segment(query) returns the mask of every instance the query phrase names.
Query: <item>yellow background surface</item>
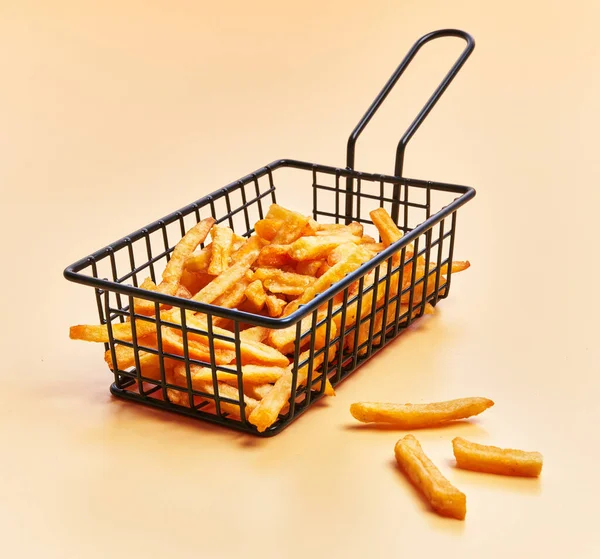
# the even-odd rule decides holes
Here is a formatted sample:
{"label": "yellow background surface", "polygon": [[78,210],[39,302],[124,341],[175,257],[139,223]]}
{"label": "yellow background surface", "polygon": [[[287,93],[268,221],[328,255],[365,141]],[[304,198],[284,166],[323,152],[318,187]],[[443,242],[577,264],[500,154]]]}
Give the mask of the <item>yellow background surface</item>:
{"label": "yellow background surface", "polygon": [[[599,2],[396,1],[214,2],[140,0],[21,2],[0,1],[0,123],[1,253],[0,554],[6,557],[405,557],[597,557],[600,549],[597,525],[599,351],[597,314],[600,91]],[[62,271],[67,264],[277,158],[288,157],[344,166],[346,137],[413,42],[425,32],[455,26],[474,34],[476,51],[407,149],[406,176],[472,185],[479,195],[459,212],[455,258],[471,260],[472,269],[454,278],[450,297],[439,305],[438,313],[407,332],[338,387],[337,397],[318,405],[276,438],[261,440],[112,399],[101,346],[68,340],[68,325],[97,321],[93,290],[64,281]],[[424,402],[471,395],[491,397],[497,404],[476,420],[416,434],[443,473],[468,495],[465,523],[436,517],[394,466],[393,447],[401,432],[360,427],[347,412],[356,400]],[[425,49],[358,144],[358,169],[391,174],[396,141],[463,45],[450,39]],[[511,479],[460,471],[454,468],[450,441],[456,434],[480,442],[542,451],[546,463],[540,480]],[[281,200],[308,211],[312,192],[280,187]]]}

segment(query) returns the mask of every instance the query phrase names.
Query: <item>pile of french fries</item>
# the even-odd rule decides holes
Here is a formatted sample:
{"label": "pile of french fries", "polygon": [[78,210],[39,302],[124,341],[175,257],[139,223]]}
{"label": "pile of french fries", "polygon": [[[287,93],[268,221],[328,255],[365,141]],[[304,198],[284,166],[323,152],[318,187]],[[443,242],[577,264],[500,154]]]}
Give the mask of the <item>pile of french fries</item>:
{"label": "pile of french fries", "polygon": [[[106,352],[105,359],[111,370],[127,370],[136,366],[143,378],[161,381],[163,372],[168,383],[182,389],[168,388],[170,402],[184,406],[196,405],[188,394],[188,365],[192,389],[206,394],[203,411],[221,412],[238,419],[243,413],[259,432],[266,431],[288,408],[292,392],[293,368],[297,366],[297,388],[304,387],[310,381],[310,388],[333,396],[334,391],[321,369],[343,351],[359,346],[359,354],[365,354],[370,332],[375,333],[373,343],[377,344],[399,316],[406,315],[412,296],[413,313],[432,313],[434,308],[428,303],[420,304],[447,280],[448,264],[439,269],[427,268],[424,255],[414,255],[410,244],[404,251],[406,264],[400,268],[400,252],[392,257],[394,273],[388,273],[387,262],[381,263],[377,285],[374,271],[367,274],[362,283],[363,291],[372,288],[357,306],[358,281],[349,286],[347,300],[343,292],[334,297],[332,315],[325,304],[317,313],[322,324],[312,332],[312,315],[302,321],[301,353],[298,362],[294,363],[297,328],[272,329],[244,324],[237,340],[233,321],[211,314],[210,335],[207,315],[161,305],[159,309],[161,326],[157,332],[157,322],[139,317],[156,317],[157,306],[151,299],[134,299],[135,320],[107,325],[80,325],[71,327],[70,338],[96,342],[110,342],[109,326],[117,346]],[[175,247],[157,285],[147,277],[139,287],[146,290],[263,316],[286,317],[401,238],[402,234],[385,209],[379,208],[369,214],[379,233],[380,241],[364,234],[362,223],[321,224],[308,217],[273,203],[265,217],[255,223],[255,233],[248,238],[238,236],[228,227],[216,224],[213,218],[204,219],[190,229]],[[244,398],[240,401],[237,373],[218,370],[215,384],[211,365],[241,367]],[[160,347],[165,353],[206,364],[202,365],[168,357],[162,359],[154,351]],[[469,262],[450,262],[452,274],[468,268]],[[137,354],[132,347],[117,343],[133,341],[142,349]],[[389,298],[404,293],[383,309],[387,289]],[[377,305],[373,326],[370,321],[373,305]],[[184,321],[188,331],[185,341],[182,325]],[[215,404],[215,394],[226,399]],[[314,341],[313,352],[309,348],[312,337]],[[328,355],[321,351],[328,344]]]}
{"label": "pile of french fries", "polygon": [[[372,402],[358,402],[351,405],[350,412],[354,418],[363,423],[389,425],[405,430],[433,428],[480,414],[494,405],[492,400],[480,396],[426,404],[403,404]],[[464,520],[466,515],[466,495],[454,486],[439,470],[424,452],[418,440],[412,434],[408,434],[396,442],[394,449],[396,460],[399,466],[412,483],[426,498],[434,511],[443,516]],[[453,451],[458,468],[480,472],[502,475],[528,477],[537,477],[542,473],[543,457],[540,453],[479,444],[457,437],[452,440]]]}

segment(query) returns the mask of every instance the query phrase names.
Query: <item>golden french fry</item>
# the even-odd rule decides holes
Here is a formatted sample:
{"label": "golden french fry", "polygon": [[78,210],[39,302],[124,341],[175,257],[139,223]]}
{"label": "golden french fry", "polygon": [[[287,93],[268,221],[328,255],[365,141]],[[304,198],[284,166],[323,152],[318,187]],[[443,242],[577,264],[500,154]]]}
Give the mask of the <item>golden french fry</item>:
{"label": "golden french fry", "polygon": [[[381,343],[381,332],[383,324],[383,309],[377,311],[373,329],[373,345],[376,346]],[[396,309],[397,305],[396,301],[393,301],[386,306],[387,310],[386,324],[386,332],[394,325]],[[369,327],[370,321],[368,320],[360,324],[358,346],[362,345],[369,337]],[[402,322],[405,320],[408,313],[408,305],[401,305],[399,315],[399,321]],[[354,345],[354,332],[351,332],[348,338],[346,346],[351,351]],[[435,310],[431,304],[426,303],[424,307],[423,314],[434,314]],[[413,318],[417,317],[420,312],[420,304],[414,305],[412,315]],[[359,355],[363,355],[367,353],[368,349],[366,346],[359,350]],[[378,302],[378,308],[382,302]]]}
{"label": "golden french fry", "polygon": [[[110,343],[107,325],[76,325],[70,327],[70,338],[74,340],[79,340],[102,343]],[[117,323],[112,324],[112,332],[115,340],[124,341],[131,341],[133,338],[131,322]],[[152,321],[146,321],[139,319],[135,321],[136,327],[136,334],[138,338],[156,332],[156,323]]]}
{"label": "golden french fry", "polygon": [[371,242],[365,242],[361,245],[368,250],[376,254],[380,252],[386,248],[384,244],[383,243]]}
{"label": "golden french fry", "polygon": [[[258,432],[263,432],[276,421],[282,409],[289,400],[291,395],[293,376],[292,372],[293,368],[293,364],[291,364],[282,376],[260,402],[252,412],[248,418],[249,422],[257,427]],[[299,368],[297,375],[297,385],[298,387],[305,383],[308,375],[309,364],[308,362]],[[324,359],[323,353],[313,359],[313,374],[322,363]],[[311,351],[306,351],[299,356],[299,363],[308,359]]]}
{"label": "golden french fry", "polygon": [[[205,344],[193,339],[188,339],[187,342],[189,358],[206,362],[210,362],[212,352],[216,364],[220,365],[229,364],[234,360],[236,355],[234,350],[226,349],[211,349]],[[169,328],[163,328],[161,332],[163,351],[180,356],[185,356],[184,344],[181,334],[173,329]]]}
{"label": "golden french fry", "polygon": [[[134,349],[120,344],[114,346],[117,365],[120,370],[125,370],[136,365]],[[138,358],[143,372],[145,367],[152,369],[158,361],[158,356],[152,353],[140,349]],[[138,344],[143,347],[156,349],[157,345],[155,335],[150,335],[138,340]],[[109,348],[105,353],[105,360],[110,370],[115,371],[112,352]],[[151,376],[146,374],[143,376]]]}
{"label": "golden french fry", "polygon": [[299,295],[303,293],[307,287],[311,285],[315,282],[315,278],[291,272],[286,272],[276,269],[260,268],[256,270],[254,277],[262,280],[265,288],[272,293],[288,295]]}
{"label": "golden french fry", "polygon": [[367,402],[355,403],[351,405],[350,412],[355,419],[365,423],[386,423],[395,425],[403,429],[414,429],[431,427],[455,420],[467,418],[481,413],[494,405],[493,401],[486,398],[476,397],[470,397],[441,402],[426,404],[400,404]]}
{"label": "golden french fry", "polygon": [[[230,399],[236,401],[240,402],[240,397],[238,389],[224,382],[217,382],[218,391],[218,396]],[[206,380],[194,379],[192,376],[192,388],[197,391],[206,393],[211,395],[215,395],[214,385],[212,379]],[[187,389],[187,376],[184,364],[180,364],[174,368],[174,383]],[[221,411],[239,417],[240,415],[240,405],[221,401],[220,403]],[[246,406],[246,414],[250,413],[258,404],[257,400],[243,394],[243,400]],[[189,398],[187,393],[182,392],[181,396],[186,405],[189,404]]]}
{"label": "golden french fry", "polygon": [[[361,238],[361,244],[373,244],[378,245],[377,241],[372,237],[368,235],[363,235]],[[384,247],[383,243],[381,243],[381,246]]]}
{"label": "golden french fry", "polygon": [[[294,241],[301,236],[303,231],[309,222],[309,218],[298,213],[289,210],[285,210],[285,216],[282,224],[271,241],[273,244],[286,245]],[[269,211],[270,214],[273,205]]]}
{"label": "golden french fry", "polygon": [[283,219],[263,219],[256,222],[254,227],[257,235],[262,238],[268,241],[271,242],[283,224]]}
{"label": "golden french fry", "polygon": [[280,268],[293,262],[292,258],[289,256],[288,252],[289,246],[287,245],[272,244],[264,246],[260,252],[257,261],[258,266]]}
{"label": "golden french fry", "polygon": [[316,260],[325,258],[331,251],[340,245],[351,242],[356,244],[360,243],[360,237],[356,236],[340,235],[321,235],[323,236],[301,237],[289,245],[288,253],[291,258],[297,261]]}
{"label": "golden french fry", "polygon": [[213,251],[212,243],[207,245],[200,251],[189,256],[185,263],[185,269],[191,272],[202,273],[208,273],[208,268],[212,259],[212,249]]}
{"label": "golden french fry", "polygon": [[177,290],[175,294],[178,297],[189,299],[192,297],[192,293],[183,285],[182,284],[178,285]]}
{"label": "golden french fry", "polygon": [[281,220],[282,222],[286,220],[292,212],[289,210],[277,204],[271,204],[267,213],[264,219],[272,219]]}
{"label": "golden french fry", "polygon": [[245,277],[246,273],[259,254],[260,250],[260,240],[257,236],[249,238],[246,243],[238,252],[245,251],[235,263],[212,281],[191,298],[192,300],[205,303],[211,303],[235,284]]}
{"label": "golden french fry", "polygon": [[[185,270],[197,273],[207,273],[213,256],[213,247],[211,242],[200,251],[189,256],[185,263]],[[232,253],[234,254],[246,243],[247,239],[234,233],[233,235],[232,248]]]}
{"label": "golden french fry", "polygon": [[[242,364],[255,364],[279,366],[287,366],[289,362],[288,358],[273,347],[257,341],[245,340],[241,340],[239,345]],[[236,344],[234,334],[215,325],[212,330],[213,334],[212,338],[208,335],[188,331],[188,340],[205,344],[208,347],[212,345],[216,350],[236,351]],[[192,315],[187,317],[188,326],[199,330],[208,331],[206,320]],[[180,317],[175,316],[171,315],[164,315],[170,317],[172,322],[178,323]],[[223,338],[213,336],[215,335],[222,336]]]}
{"label": "golden french fry", "polygon": [[274,294],[289,295],[296,296],[302,294],[305,288],[301,286],[295,285],[291,285],[287,284],[275,279],[268,279],[264,281],[264,287],[270,292]]}
{"label": "golden french fry", "polygon": [[245,291],[245,295],[249,303],[251,303],[254,312],[258,312],[263,309],[266,303],[266,294],[263,285],[261,281],[257,279],[251,282],[247,287]]}
{"label": "golden french fry", "polygon": [[214,277],[206,273],[200,273],[192,272],[184,268],[181,279],[181,285],[187,288],[192,295],[192,297],[214,279]]}
{"label": "golden french fry", "polygon": [[543,456],[538,452],[532,452],[513,449],[505,449],[494,446],[477,444],[466,440],[460,437],[455,437],[452,442],[454,455],[459,468],[481,472],[510,476],[537,477],[541,474],[543,463]]}
{"label": "golden french fry", "polygon": [[[416,305],[422,300],[425,287],[425,259],[422,254],[418,260],[415,272],[415,281],[414,288],[403,294],[401,299],[402,303],[409,303],[410,299],[411,291],[413,292],[413,304]],[[430,270],[427,274],[427,285],[426,298],[434,293],[436,284],[436,278],[439,273],[440,278],[437,282],[439,287],[444,285],[446,281],[445,273],[448,274],[448,264],[443,265],[438,272],[435,268],[435,264],[430,264]],[[453,261],[450,267],[453,274],[468,269],[471,264],[467,261]],[[412,286],[412,277],[411,270],[405,270],[403,282],[403,291]]]}
{"label": "golden french fry", "polygon": [[301,236],[314,236],[318,230],[319,226],[319,225],[313,218],[309,218],[307,224],[303,230]]}
{"label": "golden french fry", "polygon": [[[246,290],[250,282],[244,277],[236,283],[214,300],[211,304],[224,308],[236,308],[244,299]],[[219,317],[215,317],[216,320]]]}
{"label": "golden french fry", "polygon": [[282,315],[283,311],[286,306],[286,301],[280,298],[275,295],[266,295],[266,308],[267,306],[269,316],[274,317],[278,317]]}
{"label": "golden french fry", "polygon": [[[246,384],[261,384],[274,383],[285,373],[286,369],[279,367],[256,365],[242,365],[242,382],[245,390]],[[213,372],[211,368],[207,367],[203,367],[192,363],[190,366],[190,377],[192,381],[192,385],[196,390],[199,383],[209,382],[213,382]],[[238,377],[236,373],[217,370],[216,373],[217,380],[237,386]],[[186,371],[185,364],[179,362],[175,367],[175,374],[186,377]]]}
{"label": "golden french fry", "polygon": [[315,282],[315,278],[297,273],[274,268],[262,268],[260,267],[255,270],[253,277],[256,280],[260,280],[264,282],[271,280],[282,285],[292,287],[300,287],[305,288],[311,285]]}
{"label": "golden french fry", "polygon": [[426,498],[434,510],[440,515],[464,520],[466,513],[466,496],[446,479],[423,451],[417,439],[413,435],[409,434],[397,442],[394,449],[397,462],[402,470],[414,485]]}
{"label": "golden french fry", "polygon": [[371,253],[362,248],[361,246],[357,245],[352,253],[348,256],[346,260],[333,266],[322,275],[318,279],[315,283],[308,287],[302,295],[297,300],[297,305],[305,304],[351,272],[357,269],[364,263],[371,258]]}
{"label": "golden french fry", "polygon": [[270,329],[260,326],[254,326],[244,330],[240,332],[240,339],[243,341],[251,341],[264,342],[267,338],[269,334]]}
{"label": "golden french fry", "polygon": [[[184,265],[188,257],[196,248],[201,243],[205,240],[215,222],[213,217],[202,220],[190,229],[176,245],[162,275],[162,280],[158,286],[156,286],[156,291],[168,295],[175,295],[184,269]],[[134,307],[136,313],[150,315],[154,314],[155,310],[154,302],[143,299],[134,299]]]}
{"label": "golden french fry", "polygon": [[234,233],[229,227],[219,226],[214,226],[211,231],[212,243],[212,251],[211,260],[208,269],[208,273],[212,275],[219,275],[229,267],[229,260],[233,250],[233,241]]}
{"label": "golden french fry", "polygon": [[[293,325],[282,329],[272,329],[269,335],[269,343],[283,353],[288,354],[294,352],[294,344],[296,339],[297,325]],[[324,323],[317,326],[313,334],[315,339],[315,348],[320,349],[325,346],[327,329],[328,327],[327,322],[322,322]],[[305,335],[313,329],[313,319],[312,314],[301,320],[301,335]],[[336,323],[332,321],[329,326],[330,334],[330,340],[336,337],[337,331]],[[317,313],[317,324],[321,322],[327,317],[327,310],[322,310]],[[311,336],[306,336],[301,343],[301,348],[306,347],[310,342]]]}
{"label": "golden french fry", "polygon": [[250,385],[244,388],[245,392],[249,396],[254,398],[257,400],[262,400],[270,391],[274,386],[271,384],[264,384],[262,385]]}
{"label": "golden french fry", "polygon": [[399,240],[404,235],[399,229],[388,213],[384,208],[379,208],[370,212],[370,216],[372,221],[378,229],[381,238],[386,247]]}
{"label": "golden french fry", "polygon": [[302,275],[312,276],[315,277],[323,261],[319,260],[313,260],[311,261],[299,261],[296,267],[296,272]]}
{"label": "golden french fry", "polygon": [[319,278],[327,272],[328,272],[331,267],[326,261],[322,261],[320,266],[318,270],[317,269],[316,277]]}
{"label": "golden french fry", "polygon": [[341,262],[346,260],[354,251],[356,247],[355,243],[350,242],[346,242],[339,245],[332,250],[327,257],[327,263],[332,267]]}
{"label": "golden french fry", "polygon": [[316,235],[337,235],[344,234],[362,237],[363,235],[363,226],[358,222],[352,222],[348,225],[342,224],[317,224]]}

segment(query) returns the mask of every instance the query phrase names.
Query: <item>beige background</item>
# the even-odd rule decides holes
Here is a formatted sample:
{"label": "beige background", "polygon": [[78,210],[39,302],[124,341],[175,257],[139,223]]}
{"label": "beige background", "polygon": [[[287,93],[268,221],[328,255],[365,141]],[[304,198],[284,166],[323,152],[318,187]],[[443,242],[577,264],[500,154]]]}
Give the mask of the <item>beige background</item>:
{"label": "beige background", "polygon": [[[0,554],[6,557],[302,557],[462,556],[467,557],[597,557],[600,549],[597,527],[598,393],[600,387],[598,339],[597,254],[599,82],[598,2],[371,1],[221,2],[116,0],[102,1],[0,1],[0,111],[1,265]],[[113,240],[277,158],[285,156],[343,166],[346,137],[414,40],[440,27],[459,27],[472,33],[478,43],[474,54],[407,150],[406,175],[476,186],[479,195],[460,212],[456,257],[470,259],[473,268],[453,281],[453,291],[435,316],[403,336],[339,387],[337,397],[311,411],[276,439],[258,440],[111,399],[100,346],[68,341],[68,325],[97,320],[92,291],[63,280],[64,266]],[[417,433],[426,451],[469,499],[465,523],[435,517],[394,466],[393,445],[403,433],[359,428],[348,413],[349,403],[362,399],[420,402],[477,394],[495,399],[496,406],[475,421]],[[425,51],[359,144],[358,168],[391,173],[395,142],[462,44],[451,40]],[[506,479],[455,470],[449,441],[454,436],[544,452],[545,466],[540,481]],[[306,208],[308,192],[286,191],[280,187],[282,201]]]}

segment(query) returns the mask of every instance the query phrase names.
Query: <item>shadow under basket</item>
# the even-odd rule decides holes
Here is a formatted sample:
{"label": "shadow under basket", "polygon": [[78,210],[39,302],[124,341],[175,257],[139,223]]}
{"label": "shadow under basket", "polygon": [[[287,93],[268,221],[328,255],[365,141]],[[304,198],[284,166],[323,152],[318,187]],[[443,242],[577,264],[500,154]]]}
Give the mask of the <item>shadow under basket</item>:
{"label": "shadow under basket", "polygon": [[[108,326],[109,340],[104,349],[113,364],[118,364],[118,352],[132,347],[136,366],[122,369],[114,365],[111,392],[119,397],[257,435],[272,436],[284,428],[325,395],[325,376],[334,387],[425,313],[427,304],[433,306],[449,295],[458,209],[476,195],[472,187],[405,178],[401,175],[406,144],[472,52],[475,43],[469,35],[459,30],[441,30],[428,34],[417,41],[349,137],[346,169],[292,160],[279,160],[138,230],[67,267],[64,274],[68,280],[94,287],[100,322]],[[269,207],[290,185],[312,191],[312,217],[320,223],[362,223],[366,233],[378,239],[378,232],[369,218],[369,212],[383,206],[404,234],[402,238],[287,317],[272,318],[153,292],[138,287],[147,276],[157,281],[175,245],[194,224],[210,216],[246,238],[253,233],[252,224],[265,216]],[[450,36],[465,39],[467,46],[399,143],[394,176],[354,171],[355,141],[420,48],[433,39]],[[273,329],[294,328],[291,397],[275,422],[261,434],[248,420],[250,398],[244,396],[241,333],[250,326],[261,326]],[[135,335],[137,321],[156,322],[157,346],[147,347]],[[193,386],[190,363],[212,370],[212,383],[202,391]],[[161,335],[170,329],[180,332],[183,345],[181,353],[167,351]],[[188,377],[184,385],[170,382],[165,364],[184,363]],[[231,384],[234,394],[218,390],[217,378],[220,371],[236,374],[237,384]],[[134,297],[154,302],[156,316],[134,314]],[[132,321],[133,341],[120,340],[113,330],[116,323]],[[180,311],[181,322],[177,324],[161,320],[159,308],[166,305]],[[142,366],[146,354],[158,355],[159,369],[147,377]],[[206,315],[206,329],[198,329],[186,321],[186,311]],[[190,349],[201,337],[209,349],[204,359],[190,358]],[[235,352],[234,364],[219,365],[215,357],[224,347]],[[417,279],[416,266],[418,258],[430,272]],[[392,290],[395,279],[408,276],[411,281]],[[231,334],[225,337],[217,326],[227,320]],[[298,371],[308,372],[306,383],[298,387]]]}

